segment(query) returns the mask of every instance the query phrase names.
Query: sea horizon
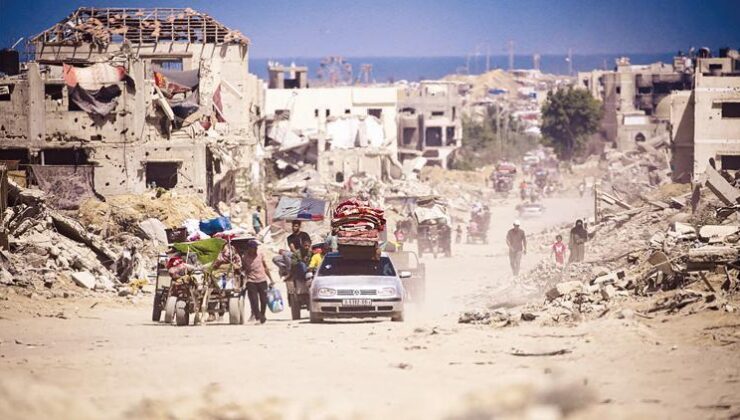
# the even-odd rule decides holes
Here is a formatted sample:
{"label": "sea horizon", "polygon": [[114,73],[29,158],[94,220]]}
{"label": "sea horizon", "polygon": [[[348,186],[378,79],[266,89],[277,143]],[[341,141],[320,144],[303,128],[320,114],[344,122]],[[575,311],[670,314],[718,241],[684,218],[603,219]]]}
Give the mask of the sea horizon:
{"label": "sea horizon", "polygon": [[[344,61],[351,64],[353,80],[357,80],[362,76],[360,70],[362,64],[372,64],[371,80],[377,83],[395,82],[400,80],[415,81],[427,79],[439,79],[450,74],[469,74],[474,75],[486,72],[486,55],[476,56],[424,56],[410,57],[396,56],[365,56],[343,57]],[[676,52],[666,52],[662,53],[624,53],[572,54],[572,73],[601,69],[614,69],[617,57],[629,57],[632,64],[648,64],[656,62],[671,63]],[[308,66],[309,79],[316,80],[317,72],[324,57],[258,57],[249,59],[250,71],[266,81],[268,60],[287,66],[294,62],[297,66]],[[568,54],[540,54],[540,70],[544,73],[560,75],[567,75],[569,71]],[[508,69],[509,55],[490,55],[488,65],[489,70]],[[514,55],[514,69],[530,70],[534,68],[533,55],[521,55]]]}

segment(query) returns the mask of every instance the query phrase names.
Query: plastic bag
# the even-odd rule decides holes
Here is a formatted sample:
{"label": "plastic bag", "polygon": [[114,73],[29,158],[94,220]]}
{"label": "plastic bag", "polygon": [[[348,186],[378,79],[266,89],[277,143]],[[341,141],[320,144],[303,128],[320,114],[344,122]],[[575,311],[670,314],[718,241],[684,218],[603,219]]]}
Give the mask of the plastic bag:
{"label": "plastic bag", "polygon": [[283,299],[279,290],[271,286],[267,291],[267,305],[271,312],[275,313],[280,312],[284,310],[284,304]]}

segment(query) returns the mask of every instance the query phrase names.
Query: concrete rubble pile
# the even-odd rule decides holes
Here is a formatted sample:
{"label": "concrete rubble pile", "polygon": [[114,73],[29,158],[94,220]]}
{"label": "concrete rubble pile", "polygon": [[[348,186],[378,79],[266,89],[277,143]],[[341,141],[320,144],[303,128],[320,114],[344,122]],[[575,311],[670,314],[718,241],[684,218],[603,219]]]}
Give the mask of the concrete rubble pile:
{"label": "concrete rubble pile", "polygon": [[90,200],[82,205],[79,213],[63,212],[52,207],[46,194],[39,190],[22,188],[10,181],[9,206],[1,218],[9,234],[9,252],[3,254],[0,282],[4,286],[15,286],[49,297],[74,295],[82,289],[115,292],[122,296],[141,290],[154,266],[156,256],[167,243],[166,227],[182,224],[181,219],[193,214],[208,217],[216,213],[203,203],[202,199],[190,200],[186,197],[156,197],[156,193],[111,198],[105,202]]}
{"label": "concrete rubble pile", "polygon": [[[461,315],[458,322],[502,326],[515,325],[522,321],[536,321],[544,324],[570,322],[610,316],[620,318],[644,317],[652,318],[660,314],[692,313],[704,310],[735,312],[740,304],[740,228],[736,206],[740,191],[708,167],[704,188],[697,184],[696,189],[705,193],[700,202],[686,203],[686,197],[665,197],[665,191],[675,188],[671,185],[656,189],[651,194],[640,193],[642,203],[630,202],[631,209],[621,209],[588,228],[589,239],[586,245],[586,261],[559,267],[549,258],[538,263],[532,270],[518,278],[513,289],[500,294],[500,299],[487,305],[488,309],[468,312]],[[530,238],[531,247],[547,253],[555,232],[547,232]],[[697,212],[692,213],[691,208],[713,209],[712,224],[705,224],[707,218]],[[567,240],[569,226],[565,226],[558,232]],[[510,304],[514,296],[519,297],[515,305]],[[521,306],[523,301],[536,302]]]}
{"label": "concrete rubble pile", "polygon": [[9,207],[2,216],[4,226],[8,228],[10,253],[4,254],[4,266],[0,272],[0,278],[4,286],[17,286],[41,292],[53,292],[62,285],[70,285],[74,283],[86,289],[112,290],[119,282],[115,273],[115,263],[118,259],[120,250],[98,236],[89,233],[82,224],[56,210],[47,206],[45,194],[40,191],[20,188],[10,181],[9,199],[14,205]]}

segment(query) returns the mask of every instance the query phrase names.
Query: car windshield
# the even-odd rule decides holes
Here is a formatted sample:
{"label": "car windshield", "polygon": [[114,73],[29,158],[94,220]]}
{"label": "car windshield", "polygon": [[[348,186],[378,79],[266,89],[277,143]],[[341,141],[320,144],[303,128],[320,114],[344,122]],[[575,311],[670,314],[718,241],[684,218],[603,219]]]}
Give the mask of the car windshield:
{"label": "car windshield", "polygon": [[384,256],[377,260],[351,260],[345,259],[340,256],[336,256],[328,255],[323,261],[317,276],[395,276],[396,272],[389,258]]}

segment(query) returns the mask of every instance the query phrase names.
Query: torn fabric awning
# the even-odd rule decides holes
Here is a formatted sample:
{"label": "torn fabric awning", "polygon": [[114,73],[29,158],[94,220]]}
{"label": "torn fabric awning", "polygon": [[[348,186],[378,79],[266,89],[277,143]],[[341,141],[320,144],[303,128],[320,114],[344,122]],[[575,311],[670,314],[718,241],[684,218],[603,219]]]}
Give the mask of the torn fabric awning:
{"label": "torn fabric awning", "polygon": [[63,64],[63,77],[67,86],[74,87],[78,85],[87,90],[97,90],[124,80],[130,88],[136,88],[133,79],[127,74],[126,69],[122,66],[114,66],[104,63],[98,63],[88,67],[75,67],[67,64]]}
{"label": "torn fabric awning", "polygon": [[198,86],[200,82],[199,77],[199,72],[197,69],[184,71],[169,70],[165,70],[160,67],[156,66],[154,68],[154,77],[156,85],[165,92],[170,95],[173,95],[177,93],[182,93],[195,90]]}
{"label": "torn fabric awning", "polygon": [[79,108],[87,113],[104,117],[114,111],[117,105],[117,98],[123,93],[117,83],[124,80],[130,88],[135,89],[134,81],[126,72],[125,68],[121,66],[116,67],[103,63],[99,63],[86,68],[80,68],[69,65],[63,63],[63,75],[65,82],[69,88],[69,100]]}
{"label": "torn fabric awning", "polygon": [[69,99],[82,110],[90,114],[97,115],[104,117],[114,111],[117,105],[117,99],[121,93],[121,89],[116,85],[110,85],[99,90],[90,92],[78,85],[69,90]]}

